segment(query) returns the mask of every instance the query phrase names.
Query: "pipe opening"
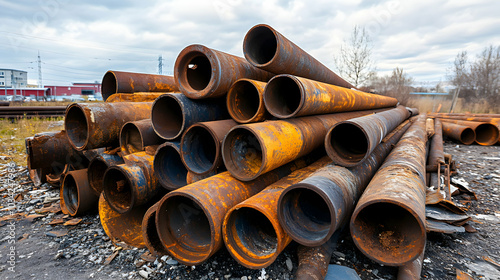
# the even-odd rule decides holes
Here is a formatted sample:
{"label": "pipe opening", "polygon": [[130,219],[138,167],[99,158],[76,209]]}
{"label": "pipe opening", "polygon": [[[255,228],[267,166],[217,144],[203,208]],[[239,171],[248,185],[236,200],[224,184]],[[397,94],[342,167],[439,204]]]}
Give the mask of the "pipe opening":
{"label": "pipe opening", "polygon": [[484,123],[476,127],[475,132],[476,139],[475,137],[475,139],[478,144],[485,145],[492,145],[496,143],[499,138],[499,131],[497,127],[491,124]]}
{"label": "pipe opening", "polygon": [[244,41],[244,52],[246,57],[252,64],[256,65],[260,65],[265,64],[271,61],[274,57],[277,51],[277,39],[273,31],[269,28],[265,26],[259,26],[254,28],[248,32]]}
{"label": "pipe opening", "polygon": [[84,148],[88,138],[88,127],[87,120],[85,114],[81,108],[75,105],[71,105],[69,108],[65,117],[65,127],[67,136],[73,145],[78,149]]}
{"label": "pipe opening", "polygon": [[228,233],[230,236],[229,240],[233,243],[235,248],[238,249],[238,246],[244,246],[246,250],[238,250],[241,255],[243,253],[247,250],[257,256],[262,257],[268,256],[275,253],[278,245],[277,234],[272,224],[264,214],[254,208],[242,207],[232,212],[228,222]]}
{"label": "pipe opening", "polygon": [[158,225],[160,228],[160,232],[165,239],[167,246],[170,250],[174,250],[179,254],[186,254],[189,259],[195,257],[191,254],[195,251],[197,255],[203,254],[205,255],[209,253],[212,237],[210,223],[204,212],[197,203],[186,197],[180,196],[173,196],[168,198],[159,210],[162,210],[159,217],[163,220]]}
{"label": "pipe opening", "polygon": [[240,80],[235,83],[231,88],[227,96],[228,100],[228,109],[231,116],[236,120],[241,122],[245,122],[251,120],[257,114],[259,109],[261,106],[260,94],[256,87],[249,81]]}
{"label": "pipe opening", "polygon": [[103,179],[103,189],[107,200],[111,207],[116,211],[120,213],[124,213],[128,211],[133,206],[132,200],[133,192],[132,188],[132,184],[126,175],[119,169],[113,167],[108,169]]}
{"label": "pipe opening", "polygon": [[475,137],[475,132],[471,128],[467,128],[463,130],[460,136],[460,138],[461,142],[467,145],[468,145],[472,144],[475,140],[476,136]]}
{"label": "pipe opening", "polygon": [[102,192],[103,188],[103,178],[108,166],[106,162],[103,159],[96,157],[90,163],[88,167],[88,172],[89,184],[92,189],[97,193],[99,194]]}
{"label": "pipe opening", "polygon": [[410,261],[416,257],[422,252],[425,242],[425,228],[419,222],[417,218],[406,209],[400,206],[390,203],[379,202],[366,206],[360,211],[352,222],[351,227],[352,235],[358,246],[365,254],[385,264],[391,265],[404,263]]}
{"label": "pipe opening", "polygon": [[301,104],[302,99],[301,90],[299,86],[294,79],[287,76],[280,76],[272,79],[267,85],[265,89],[264,96],[264,100],[266,107],[271,114],[276,117],[281,118],[291,117],[295,113],[298,111]]}
{"label": "pipe opening", "polygon": [[206,128],[199,126],[193,126],[185,133],[182,139],[182,155],[185,163],[192,172],[199,174],[210,171],[215,163],[216,155],[219,143],[216,143],[212,135]]}
{"label": "pipe opening", "polygon": [[184,118],[181,105],[179,103],[175,98],[167,95],[165,95],[157,99],[153,105],[152,110],[152,123],[157,134],[162,137],[166,139],[173,139],[177,137],[182,130],[184,123]]}
{"label": "pipe opening", "polygon": [[295,241],[300,240],[310,242],[319,241],[327,237],[331,227],[333,226],[332,218],[329,207],[322,197],[319,194],[312,190],[303,188],[295,188],[285,193],[282,198],[281,203],[281,220],[288,233],[292,236]]}
{"label": "pipe opening", "polygon": [[[151,245],[152,248],[160,254],[167,254],[167,253],[159,236],[157,230],[155,218],[156,216],[156,211],[155,211],[144,217],[145,223],[145,227],[143,227],[143,231],[145,232],[145,239],[147,239],[146,244]],[[152,252],[154,251],[149,250]]]}
{"label": "pipe opening", "polygon": [[180,73],[185,73],[185,78],[188,84],[193,90],[200,91],[206,88],[210,82],[212,75],[212,69],[210,61],[206,56],[206,55],[200,52],[193,52],[183,61],[185,62],[180,69],[182,69]]}
{"label": "pipe opening", "polygon": [[69,211],[71,215],[75,215],[78,209],[79,205],[79,195],[77,183],[73,176],[71,174],[67,174],[64,179],[63,194],[64,202],[68,211]]}
{"label": "pipe opening", "polygon": [[104,101],[111,95],[117,93],[117,83],[116,76],[111,72],[107,72],[104,76],[102,82],[102,94]]}
{"label": "pipe opening", "polygon": [[139,152],[144,150],[142,137],[141,133],[136,125],[132,123],[128,123],[123,126],[120,136],[120,143],[123,150],[128,153],[134,153]]}
{"label": "pipe opening", "polygon": [[263,162],[262,148],[256,136],[249,130],[243,127],[238,127],[229,132],[224,141],[223,148],[224,163],[229,171],[237,177],[242,178],[251,178],[258,174],[262,166]]}
{"label": "pipe opening", "polygon": [[188,172],[182,161],[179,153],[174,147],[165,145],[157,150],[157,152],[154,158],[154,167],[155,173],[161,184],[165,188],[170,190],[179,188],[187,184],[186,178]]}
{"label": "pipe opening", "polygon": [[335,126],[328,135],[330,139],[331,151],[333,153],[333,157],[337,158],[339,161],[349,163],[356,163],[364,159],[369,150],[368,144],[368,140],[362,128],[353,123],[347,123],[343,122]]}

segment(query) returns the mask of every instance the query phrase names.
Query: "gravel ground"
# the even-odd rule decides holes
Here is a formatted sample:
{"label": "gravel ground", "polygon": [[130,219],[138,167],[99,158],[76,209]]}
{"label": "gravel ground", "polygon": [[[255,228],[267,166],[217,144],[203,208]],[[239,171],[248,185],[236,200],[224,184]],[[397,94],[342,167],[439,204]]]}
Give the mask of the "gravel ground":
{"label": "gravel ground", "polygon": [[[0,279],[187,279],[233,279],[292,279],[297,266],[296,244],[291,243],[272,266],[261,270],[250,270],[241,266],[223,249],[202,265],[189,267],[179,264],[168,256],[156,259],[144,249],[129,248],[122,244],[113,244],[102,230],[97,213],[75,220],[58,212],[59,190],[46,185],[36,189],[29,181],[25,167],[14,167],[5,161],[0,161],[0,231]],[[422,278],[435,279],[456,279],[457,269],[470,274],[475,279],[500,279],[500,268],[485,261],[484,256],[500,263],[500,213],[499,209],[500,181],[500,147],[465,146],[450,142],[445,142],[445,152],[452,154],[459,166],[458,177],[465,179],[479,199],[470,203],[468,213],[474,220],[470,223],[478,232],[472,233],[442,234],[438,233],[429,233],[422,274]],[[343,233],[330,263],[344,265],[355,269],[362,279],[396,279],[397,269],[372,262],[356,249],[347,231]],[[19,217],[13,220],[3,220],[2,217],[18,213]],[[107,258],[113,255],[114,259],[107,265]]]}

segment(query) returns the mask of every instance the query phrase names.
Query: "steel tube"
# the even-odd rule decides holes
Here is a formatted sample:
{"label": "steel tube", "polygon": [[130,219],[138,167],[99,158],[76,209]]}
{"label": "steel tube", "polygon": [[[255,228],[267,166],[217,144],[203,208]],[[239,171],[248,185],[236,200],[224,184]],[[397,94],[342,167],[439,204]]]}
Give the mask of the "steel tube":
{"label": "steel tube", "polygon": [[238,79],[231,87],[227,94],[227,104],[228,112],[235,121],[239,123],[246,123],[259,122],[269,118],[269,115],[265,107],[263,99],[263,94],[266,83],[248,79]]}
{"label": "steel tube", "polygon": [[231,128],[238,124],[232,119],[216,121],[196,123],[188,128],[184,133],[181,139],[181,157],[184,164],[189,171],[199,175],[203,175],[209,173],[213,173],[223,164],[221,152],[222,141]]}
{"label": "steel tube", "polygon": [[120,132],[120,143],[121,149],[124,153],[129,154],[139,152],[144,150],[146,146],[158,145],[166,141],[157,135],[152,126],[151,119],[146,119],[142,120],[130,122],[123,125]]}
{"label": "steel tube", "polygon": [[417,280],[421,279],[421,273],[423,265],[423,261],[425,253],[425,248],[424,250],[420,255],[419,257],[412,261],[404,265],[399,267],[397,276],[397,280]]}
{"label": "steel tube", "polygon": [[103,178],[105,173],[107,169],[111,166],[119,165],[124,163],[123,158],[115,154],[113,155],[105,153],[101,153],[93,158],[90,162],[88,166],[88,178],[90,187],[94,190],[95,193],[100,194],[103,189]]}
{"label": "steel tube", "polygon": [[261,81],[268,81],[273,75],[273,74],[255,67],[249,63],[243,58],[235,56],[200,45],[190,45],[181,51],[176,60],[174,68],[174,76],[181,92],[190,98],[195,99],[210,98],[224,96],[235,81],[242,78],[246,78]]}
{"label": "steel tube", "polygon": [[350,227],[353,241],[361,252],[376,262],[392,266],[400,266],[416,259],[424,249],[426,239],[425,216],[425,147],[426,143],[425,116],[420,116],[408,130],[395,147],[375,175],[361,197],[351,218]]}
{"label": "steel tube", "polygon": [[299,47],[268,25],[262,24],[253,27],[248,31],[244,39],[243,46],[243,50],[245,57],[252,65],[276,74],[290,74],[314,80],[347,88],[354,88],[354,86],[347,82]]}
{"label": "steel tube", "polygon": [[251,269],[258,269],[266,267],[273,263],[279,255],[292,240],[285,232],[278,221],[277,204],[280,195],[284,189],[291,185],[296,183],[310,175],[314,171],[331,162],[328,157],[324,157],[309,166],[293,172],[289,175],[270,185],[257,194],[231,208],[226,215],[224,221],[222,228],[222,235],[227,248],[231,255],[242,265]]}
{"label": "steel tube", "polygon": [[299,245],[297,251],[299,263],[294,279],[297,280],[322,280],[326,277],[332,254],[337,245],[337,242],[340,235],[340,229],[326,242],[319,246],[311,247]]}
{"label": "steel tube", "polygon": [[159,181],[162,186],[163,187],[168,190],[174,190],[184,186],[187,184],[187,175],[188,171],[181,159],[180,146],[180,142],[166,142],[158,148],[154,157],[154,166],[155,174]]}
{"label": "steel tube", "polygon": [[397,108],[378,113],[343,121],[336,124],[327,132],[325,139],[325,147],[328,154],[335,164],[346,167],[352,167],[361,163],[369,157],[372,152],[387,134],[397,127],[401,123],[406,119],[410,117],[410,111],[403,106],[398,106]]}
{"label": "steel tube", "polygon": [[435,119],[434,124],[435,122],[434,134],[431,140],[430,149],[426,169],[427,172],[437,172],[439,166],[445,164],[443,142],[442,131],[443,133],[441,121],[439,119]]}
{"label": "steel tube", "polygon": [[447,122],[442,122],[443,134],[448,137],[461,142],[462,143],[466,145],[471,145],[475,140],[475,133],[473,129],[469,127]]}
{"label": "steel tube", "polygon": [[287,188],[282,193],[278,202],[278,217],[283,228],[293,240],[305,246],[318,246],[330,239],[334,232],[347,222],[359,198],[378,168],[382,163],[393,147],[407,130],[410,125],[410,121],[406,121],[389,134],[377,147],[363,163],[352,168],[338,166],[332,163],[320,169],[304,180]]}
{"label": "steel tube", "polygon": [[283,74],[274,77],[268,82],[265,88],[263,96],[265,107],[270,114],[280,119],[311,115],[315,115],[351,111],[356,111],[396,106],[398,102],[395,98],[362,92],[361,91],[349,89],[287,74]]}
{"label": "steel tube", "polygon": [[222,152],[224,162],[227,169],[233,176],[241,180],[246,181],[254,179],[262,174],[302,156],[323,145],[325,136],[329,128],[336,123],[348,119],[362,116],[375,112],[373,111],[359,111],[346,113],[304,117],[300,118],[239,125],[232,128],[223,141]]}
{"label": "steel tube", "polygon": [[170,76],[129,72],[115,71],[110,70],[103,76],[102,83],[102,94],[103,100],[107,101],[108,97],[113,94],[120,93],[149,92],[173,92],[178,91],[178,87],[175,83],[174,77]]}
{"label": "steel tube", "polygon": [[115,102],[152,102],[157,98],[162,95],[166,93],[164,92],[137,92],[133,94],[125,93],[117,93],[113,94],[106,99],[106,102],[110,103]]}
{"label": "steel tube", "polygon": [[164,94],[156,100],[153,105],[151,111],[151,118],[155,132],[161,137],[169,141],[174,140],[180,137],[186,128],[196,123],[201,122],[225,119],[229,118],[225,104],[224,99],[197,100],[193,100],[180,93]]}
{"label": "steel tube", "polygon": [[484,122],[468,121],[449,119],[441,119],[442,122],[452,123],[460,125],[469,127],[473,129],[476,135],[475,142],[480,145],[486,145],[484,146],[494,145],[499,139],[500,134],[499,129],[497,126],[490,123]]}
{"label": "steel tube", "polygon": [[110,207],[115,211],[121,214],[129,212],[136,206],[145,204],[160,193],[161,188],[156,177],[153,172],[153,161],[154,157],[144,152],[140,152],[124,156],[124,164],[109,167],[106,171],[103,178],[103,190]]}
{"label": "steel tube", "polygon": [[66,111],[65,124],[65,128],[69,140],[72,146],[77,150],[85,150],[118,145],[120,129],[127,122],[150,118],[152,103],[146,102],[120,102],[118,103],[76,103],[69,105]]}
{"label": "steel tube", "polygon": [[167,255],[168,253],[165,247],[162,243],[159,237],[155,221],[156,213],[158,207],[158,203],[156,203],[147,210],[143,218],[142,223],[142,234],[145,244],[149,251],[152,255],[157,256]]}
{"label": "steel tube", "polygon": [[78,216],[91,211],[97,209],[98,196],[90,187],[88,183],[87,169],[81,169],[83,170],[70,171],[65,175],[61,186],[60,193],[61,203],[71,216]]}
{"label": "steel tube", "polygon": [[205,175],[199,175],[189,171],[187,173],[186,180],[186,184],[188,185],[197,182],[215,175],[219,173],[221,173],[216,171],[204,174]]}
{"label": "steel tube", "polygon": [[172,257],[186,265],[197,265],[206,260],[223,246],[221,231],[223,220],[227,211],[237,204],[257,193],[267,186],[277,181],[295,170],[305,167],[310,162],[301,159],[269,172],[250,182],[242,182],[231,176],[229,172],[224,172],[168,193],[161,201],[157,211],[156,222],[160,238]]}

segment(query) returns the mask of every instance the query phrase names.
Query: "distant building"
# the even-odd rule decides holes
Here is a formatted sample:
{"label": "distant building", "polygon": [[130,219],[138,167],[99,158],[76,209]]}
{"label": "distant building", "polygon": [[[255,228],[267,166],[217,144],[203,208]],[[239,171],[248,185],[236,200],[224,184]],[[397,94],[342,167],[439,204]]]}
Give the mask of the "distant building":
{"label": "distant building", "polygon": [[27,86],[27,71],[18,70],[12,69],[0,69],[0,88],[26,88]]}
{"label": "distant building", "polygon": [[69,96],[82,95],[86,96],[93,95],[101,95],[101,83],[73,83],[73,86],[44,86],[48,89],[47,96],[50,97]]}

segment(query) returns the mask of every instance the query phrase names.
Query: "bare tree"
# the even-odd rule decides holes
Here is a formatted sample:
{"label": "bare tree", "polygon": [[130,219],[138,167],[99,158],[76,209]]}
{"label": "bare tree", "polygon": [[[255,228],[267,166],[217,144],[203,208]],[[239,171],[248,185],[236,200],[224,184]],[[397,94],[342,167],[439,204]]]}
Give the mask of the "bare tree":
{"label": "bare tree", "polygon": [[402,68],[397,67],[392,71],[391,75],[383,76],[380,77],[375,74],[370,75],[369,84],[370,91],[383,95],[394,97],[402,104],[407,104],[410,97],[410,93],[412,89],[413,78],[408,75]]}
{"label": "bare tree", "polygon": [[471,71],[472,77],[474,80],[475,88],[477,92],[476,96],[480,99],[486,99],[496,104],[500,101],[499,91],[500,83],[500,46],[494,47],[491,45],[485,48],[472,65]]}
{"label": "bare tree", "polygon": [[340,75],[357,87],[365,83],[368,79],[373,67],[372,66],[373,64],[371,56],[372,52],[372,47],[371,40],[364,27],[355,26],[348,41],[344,40],[344,44],[342,45],[338,54],[334,56],[336,67]]}

